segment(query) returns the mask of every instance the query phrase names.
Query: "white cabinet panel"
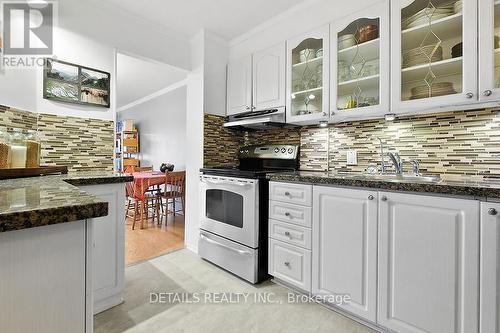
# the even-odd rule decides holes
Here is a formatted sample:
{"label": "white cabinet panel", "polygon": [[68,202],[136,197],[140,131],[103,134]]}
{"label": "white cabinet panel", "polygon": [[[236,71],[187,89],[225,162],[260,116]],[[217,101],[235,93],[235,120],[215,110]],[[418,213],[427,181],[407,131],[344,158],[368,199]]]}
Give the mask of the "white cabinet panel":
{"label": "white cabinet panel", "polygon": [[[330,101],[330,121],[337,122],[349,120],[364,119],[383,115],[389,111],[390,97],[390,58],[389,1],[385,0],[341,19],[332,22],[330,35],[332,51],[330,69]],[[353,36],[359,36],[356,40]]]}
{"label": "white cabinet panel", "polygon": [[500,203],[489,203],[483,202],[481,205],[481,271],[480,314],[480,333],[500,333]]}
{"label": "white cabinet panel", "polygon": [[466,200],[395,193],[380,193],[379,248],[379,287],[378,324],[401,333],[473,333],[478,331],[478,318],[479,224],[479,201]]}
{"label": "white cabinet panel", "polygon": [[125,197],[124,188],[124,183],[114,184],[97,185],[81,187],[85,192],[93,194],[102,199],[108,202],[108,216],[92,219],[93,225],[93,237],[94,241],[93,252],[93,288],[94,310],[95,314],[103,311],[123,302],[122,294],[124,287],[125,261],[124,257],[125,241],[125,230],[124,201]]}
{"label": "white cabinet panel", "polygon": [[311,251],[271,239],[269,241],[269,274],[289,284],[297,287],[304,291],[310,292],[311,288]]}
{"label": "white cabinet panel", "polygon": [[270,182],[270,186],[269,195],[270,199],[276,201],[285,202],[307,206],[311,206],[312,198],[312,186],[310,185],[296,184],[280,182]]}
{"label": "white cabinet panel", "polygon": [[461,7],[445,6],[448,2],[440,0],[392,0],[391,5],[391,107],[393,112],[404,114],[410,112],[435,111],[435,107],[456,107],[477,102],[477,53],[477,0],[461,0]]}
{"label": "white cabinet panel", "polygon": [[340,306],[342,308],[373,322],[376,320],[377,230],[377,192],[371,191],[343,189],[330,187],[313,186],[313,280],[312,285],[313,293],[319,295],[327,295],[348,294],[351,298],[351,302]]}
{"label": "white cabinet panel", "polygon": [[227,115],[231,115],[248,111],[251,111],[252,93],[252,57],[251,55],[244,58],[230,61],[227,68]]}
{"label": "white cabinet panel", "polygon": [[278,220],[298,225],[305,227],[311,227],[312,214],[311,207],[308,207],[274,201],[270,201],[269,206],[269,218]]}
{"label": "white cabinet panel", "polygon": [[312,240],[311,229],[302,227],[288,223],[278,221],[274,220],[269,220],[269,237],[294,245],[302,247],[310,250]]}
{"label": "white cabinet panel", "polygon": [[253,56],[253,99],[252,108],[256,111],[273,108],[285,107],[285,90],[286,50],[284,42],[267,49],[257,52]]}
{"label": "white cabinet panel", "polygon": [[500,2],[496,0],[479,0],[479,78],[479,99],[484,102],[496,101],[500,100],[500,43],[498,35],[498,29],[500,25]]}

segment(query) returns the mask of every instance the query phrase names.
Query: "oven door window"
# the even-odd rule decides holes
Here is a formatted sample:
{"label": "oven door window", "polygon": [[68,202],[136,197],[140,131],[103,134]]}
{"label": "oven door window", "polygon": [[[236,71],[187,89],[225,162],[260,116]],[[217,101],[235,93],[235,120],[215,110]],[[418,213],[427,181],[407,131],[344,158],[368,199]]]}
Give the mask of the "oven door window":
{"label": "oven door window", "polygon": [[216,189],[206,190],[206,217],[213,220],[229,225],[240,228],[243,228],[243,196],[229,191]]}

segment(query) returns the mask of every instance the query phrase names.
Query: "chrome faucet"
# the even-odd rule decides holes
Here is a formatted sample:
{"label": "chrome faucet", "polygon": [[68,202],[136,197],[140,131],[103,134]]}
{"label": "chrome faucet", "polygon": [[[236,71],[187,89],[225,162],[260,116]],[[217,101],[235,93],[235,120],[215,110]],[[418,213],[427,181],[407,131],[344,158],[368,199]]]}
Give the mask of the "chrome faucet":
{"label": "chrome faucet", "polygon": [[413,160],[411,161],[412,167],[412,171],[415,176],[420,176],[420,162],[417,160]]}
{"label": "chrome faucet", "polygon": [[400,176],[403,172],[403,165],[400,157],[398,153],[393,153],[389,152],[388,155],[391,160],[393,164],[395,169],[395,173]]}

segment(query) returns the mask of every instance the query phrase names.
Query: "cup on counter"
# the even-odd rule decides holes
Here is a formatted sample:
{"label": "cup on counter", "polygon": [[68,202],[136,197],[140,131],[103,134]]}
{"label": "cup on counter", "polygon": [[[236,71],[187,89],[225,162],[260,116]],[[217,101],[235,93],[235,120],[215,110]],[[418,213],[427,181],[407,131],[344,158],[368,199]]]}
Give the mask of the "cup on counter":
{"label": "cup on counter", "polygon": [[10,143],[11,151],[11,163],[10,168],[26,168],[27,151],[26,136],[19,130],[15,130],[11,137]]}

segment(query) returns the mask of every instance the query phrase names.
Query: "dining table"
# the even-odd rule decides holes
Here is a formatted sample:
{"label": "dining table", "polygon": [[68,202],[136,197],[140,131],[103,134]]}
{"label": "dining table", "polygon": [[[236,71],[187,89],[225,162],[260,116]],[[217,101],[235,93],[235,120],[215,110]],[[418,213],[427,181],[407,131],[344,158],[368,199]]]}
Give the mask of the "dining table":
{"label": "dining table", "polygon": [[[150,171],[146,172],[132,172],[133,178],[133,191],[135,200],[141,204],[140,209],[142,210],[147,209],[144,207],[145,203],[146,194],[152,186],[157,186],[165,184],[166,177],[164,173],[157,171]],[[143,214],[140,214],[141,217],[140,222],[140,228],[143,229],[144,225],[144,221]]]}

